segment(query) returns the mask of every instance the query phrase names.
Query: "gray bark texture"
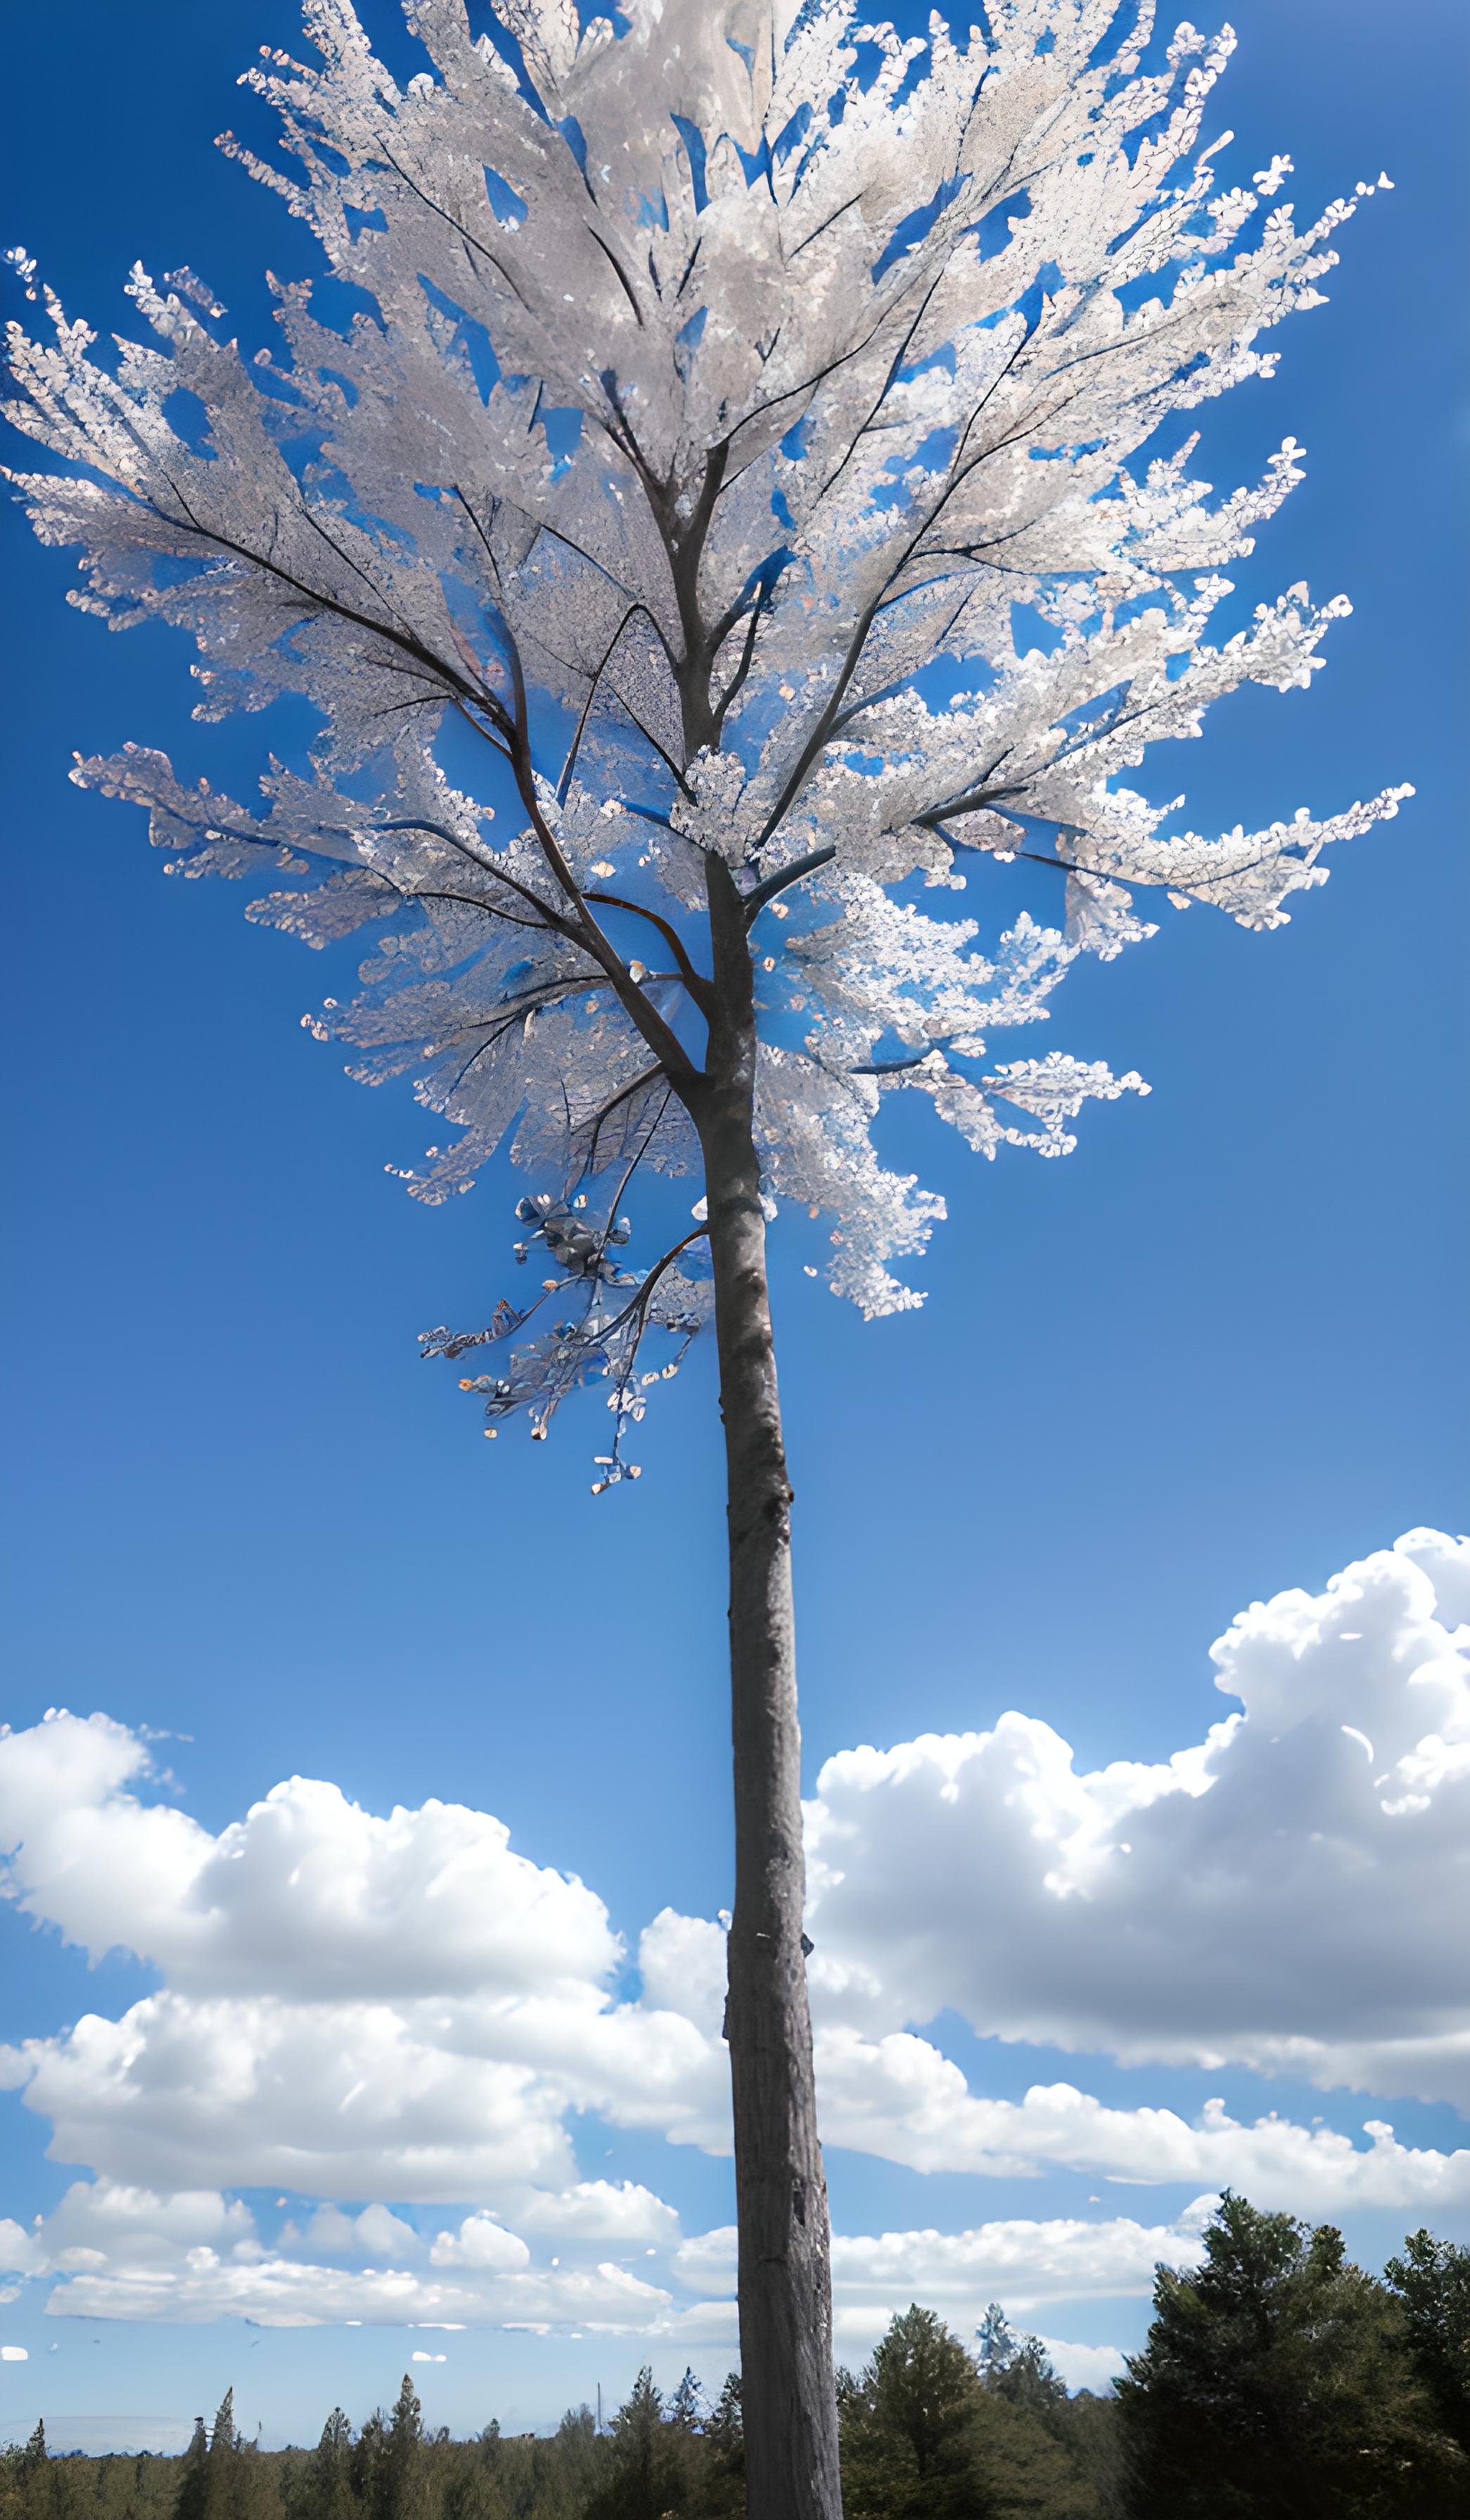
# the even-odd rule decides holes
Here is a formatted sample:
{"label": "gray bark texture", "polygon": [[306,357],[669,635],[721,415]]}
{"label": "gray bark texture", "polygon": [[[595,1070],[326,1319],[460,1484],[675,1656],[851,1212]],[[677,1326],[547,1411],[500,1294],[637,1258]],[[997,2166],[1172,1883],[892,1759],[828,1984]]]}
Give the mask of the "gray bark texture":
{"label": "gray bark texture", "polygon": [[709,870],[714,984],[706,1093],[698,1117],[705,1158],[727,1474],[736,1881],[729,1944],[726,2029],[731,2062],[739,2246],[739,2317],[749,2520],[841,2520],[826,2185],[817,2135],[810,2023],[803,1934],[804,1882],[791,1563],[791,1499],[781,1423],[765,1261],[765,1227],[753,1127],[756,1047],[753,972],[744,906],[722,864]]}

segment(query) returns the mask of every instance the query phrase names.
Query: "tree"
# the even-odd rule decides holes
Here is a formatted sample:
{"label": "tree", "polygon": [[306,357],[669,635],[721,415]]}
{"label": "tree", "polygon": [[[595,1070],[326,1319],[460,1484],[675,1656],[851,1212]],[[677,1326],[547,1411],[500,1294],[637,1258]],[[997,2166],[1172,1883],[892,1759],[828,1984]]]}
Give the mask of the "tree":
{"label": "tree", "polygon": [[[1246,684],[1306,686],[1340,600],[1315,608],[1298,586],[1212,646],[1226,567],[1303,475],[1289,437],[1257,484],[1213,502],[1176,417],[1271,365],[1258,336],[1313,302],[1348,199],[1300,231],[1274,196],[1288,159],[1215,198],[1201,116],[1230,46],[1183,28],[1146,68],[1153,0],[1013,0],[966,37],[864,24],[852,0],[643,0],[585,24],[568,0],[503,0],[473,41],[458,0],[418,0],[425,67],[402,86],[375,60],[347,0],[306,0],[317,68],[273,56],[250,80],[282,112],[295,177],[225,142],[309,226],[363,311],[338,331],[302,281],[280,292],[285,359],[245,362],[193,273],[131,282],[157,341],[109,368],[56,305],[54,347],[15,335],[16,419],[71,471],[20,477],[41,536],[85,548],[84,605],[115,625],[161,618],[197,641],[205,718],[302,694],[322,720],[307,769],[271,766],[261,813],[182,784],[154,751],[80,764],[77,779],[144,804],[175,870],[279,879],[248,914],[319,946],[375,930],[362,993],[308,1019],[368,1083],[402,1074],[457,1136],[407,1186],[430,1203],[461,1192],[501,1144],[544,1185],[520,1204],[542,1288],[475,1330],[431,1334],[427,1354],[491,1356],[464,1385],[539,1436],[574,1387],[605,1381],[613,1424],[596,1490],[637,1475],[628,1437],[692,1334],[713,1319],[727,1463],[736,1866],[728,1984],[747,2462],[760,2520],[834,2520],[839,2497],[825,2188],[816,2130],[805,1971],[790,1507],[766,1274],[766,1215],[781,1201],[831,1221],[830,1284],[873,1317],[919,1301],[891,1264],[922,1250],[942,1203],[880,1163],[869,1133],[887,1096],[916,1094],[978,1151],[1066,1152],[1080,1105],[1144,1087],[1073,1054],[997,1058],[993,1038],[1042,1017],[1067,968],[1154,934],[1137,896],[1212,904],[1248,927],[1276,927],[1331,843],[1393,812],[1403,793],[1208,841],[1125,783],[1151,742],[1195,735],[1209,702]],[[1065,913],[982,934],[944,897],[1017,858],[1055,872]],[[692,1228],[631,1269],[621,1200],[640,1168],[701,1185]],[[452,784],[434,746],[447,724],[485,766],[473,790]]]}
{"label": "tree", "polygon": [[1042,2410],[1066,2401],[1066,2385],[1055,2370],[1041,2341],[1034,2335],[1016,2335],[999,2304],[988,2305],[977,2334],[980,2348],[979,2366],[985,2387],[1010,2402]]}
{"label": "tree", "polygon": [[1264,2214],[1227,2193],[1205,2235],[1205,2263],[1194,2275],[1158,2270],[1154,2318],[1145,2347],[1117,2387],[1134,2520],[1403,2520],[1463,2509],[1465,2466],[1435,2428],[1427,2396],[1405,2379],[1393,2300],[1384,2287],[1347,2260],[1340,2233],[1330,2227],[1309,2228],[1286,2214]]}
{"label": "tree", "polygon": [[259,2505],[272,2498],[261,2493],[263,2481],[257,2454],[238,2431],[234,2418],[233,2388],[227,2388],[207,2440],[202,2419],[196,2419],[195,2433],[182,2462],[174,2520],[256,2520]]}
{"label": "tree", "polygon": [[666,2419],[686,2434],[701,2435],[709,2428],[710,2412],[704,2391],[691,2366],[686,2366],[685,2372],[665,2407]]}
{"label": "tree", "polygon": [[350,2477],[351,2426],[344,2410],[335,2407],[324,2425],[316,2448],[294,2480],[290,2498],[290,2520],[351,2520],[353,2501]]}
{"label": "tree", "polygon": [[[1017,2340],[994,2306],[986,2316],[991,2356],[981,2367],[934,2312],[915,2305],[895,2318],[859,2380],[846,2379],[842,2394],[843,2477],[848,2520],[1097,2520],[1098,2500],[1049,2422],[1066,2396],[1035,2339]],[[1009,2391],[1003,2384],[1012,2372],[1026,2374],[1026,2384]]]}
{"label": "tree", "polygon": [[640,2370],[628,2397],[612,2421],[606,2475],[587,2506],[587,2520],[663,2520],[682,2507],[691,2472],[691,2426],[669,2411],[653,2380],[649,2365]]}
{"label": "tree", "polygon": [[364,2422],[348,2453],[348,2478],[353,2500],[358,2508],[378,2520],[384,2489],[383,2481],[388,2450],[388,2426],[381,2408],[375,2408]]}
{"label": "tree", "polygon": [[371,2520],[422,2520],[426,2508],[424,2440],[421,2405],[409,2374],[405,2373],[386,2430],[382,2431],[375,2446],[368,2490]]}
{"label": "tree", "polygon": [[206,2505],[206,2481],[208,2453],[208,2439],[203,2414],[196,2416],[193,2433],[181,2463],[174,2511],[174,2520],[204,2520]]}
{"label": "tree", "polygon": [[703,2520],[732,2520],[746,2509],[744,2442],[740,2374],[733,2371],[727,2374],[718,2399],[704,2427],[708,2450],[702,2501],[699,2507]]}
{"label": "tree", "polygon": [[48,2449],[43,2419],[39,2417],[25,2443],[14,2455],[14,2496],[6,2495],[7,2520],[13,2510],[16,2520],[55,2520],[60,2500],[57,2467]]}
{"label": "tree", "polygon": [[1405,2240],[1402,2256],[1389,2260],[1384,2273],[1401,2305],[1405,2344],[1418,2377],[1429,2393],[1444,2429],[1470,2457],[1470,2248],[1437,2239],[1422,2228]]}

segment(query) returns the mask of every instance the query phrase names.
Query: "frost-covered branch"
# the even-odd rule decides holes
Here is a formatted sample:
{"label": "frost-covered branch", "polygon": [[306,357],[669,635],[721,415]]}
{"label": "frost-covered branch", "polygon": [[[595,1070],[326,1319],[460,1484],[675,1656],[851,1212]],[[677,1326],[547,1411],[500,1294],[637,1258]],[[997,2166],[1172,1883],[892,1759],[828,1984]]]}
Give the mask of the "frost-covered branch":
{"label": "frost-covered branch", "polygon": [[[1409,789],[1207,837],[1135,783],[1154,746],[1195,738],[1212,703],[1246,686],[1306,689],[1344,604],[1295,586],[1237,624],[1230,572],[1305,474],[1291,436],[1255,480],[1218,494],[1198,473],[1194,411],[1274,365],[1270,330],[1320,300],[1337,232],[1373,183],[1296,224],[1279,153],[1254,186],[1221,185],[1204,120],[1233,41],[1182,27],[1158,51],[1149,0],[1120,21],[1109,0],[1008,0],[982,28],[902,38],[845,1],[666,0],[586,23],[561,0],[495,0],[501,38],[472,34],[458,0],[418,0],[422,68],[402,84],[376,59],[348,0],[306,0],[309,66],[267,54],[249,82],[280,114],[291,169],[224,144],[307,227],[361,312],[334,323],[306,279],[277,286],[280,351],[246,358],[193,273],[129,284],[150,338],[108,354],[48,296],[49,338],[12,327],[13,418],[53,460],[18,481],[42,539],[82,549],[81,606],[116,628],[161,619],[194,641],[203,719],[303,697],[320,729],[306,768],[269,767],[258,813],[183,785],[155,752],[79,765],[77,778],[145,804],[174,872],[270,878],[249,914],[321,948],[371,928],[357,995],[305,1018],[366,1083],[401,1075],[453,1135],[402,1178],[431,1202],[462,1192],[503,1148],[570,1220],[628,1164],[698,1177],[723,984],[711,950],[711,884],[734,878],[758,968],[757,1123],[766,1190],[830,1219],[832,1285],[876,1313],[919,1300],[892,1265],[922,1250],[942,1204],[876,1157],[870,1131],[885,1094],[919,1093],[979,1150],[1066,1151],[1080,1105],[1138,1086],[1083,1058],[997,1058],[996,1037],[1043,1021],[1071,964],[1153,937],[1135,895],[1209,905],[1265,930],[1325,877],[1326,847],[1392,816]],[[597,1351],[617,1392],[632,1372],[597,1275],[576,1282],[591,1317],[514,1351],[503,1383],[540,1427]],[[988,919],[985,863],[1021,858],[1061,878],[1056,919]],[[482,738],[484,795],[451,787],[435,749],[450,719]],[[620,949],[623,922],[660,939],[657,970]]]}

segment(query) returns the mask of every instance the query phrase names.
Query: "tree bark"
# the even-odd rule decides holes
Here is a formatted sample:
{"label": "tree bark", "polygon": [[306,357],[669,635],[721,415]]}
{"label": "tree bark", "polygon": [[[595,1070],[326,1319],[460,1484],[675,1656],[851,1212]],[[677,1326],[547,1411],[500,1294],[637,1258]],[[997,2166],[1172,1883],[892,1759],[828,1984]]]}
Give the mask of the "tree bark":
{"label": "tree bark", "polygon": [[790,1490],[783,1442],[765,1263],[765,1228],[754,1129],[756,1044],[753,968],[743,904],[726,868],[711,861],[710,905],[715,998],[699,1126],[705,1159],[727,1472],[736,1884],[729,1943],[726,2028],[731,2063],[739,2248],[739,2318],[749,2520],[841,2520],[826,2188],[817,2131],[803,1927],[804,1883],[791,1567]]}

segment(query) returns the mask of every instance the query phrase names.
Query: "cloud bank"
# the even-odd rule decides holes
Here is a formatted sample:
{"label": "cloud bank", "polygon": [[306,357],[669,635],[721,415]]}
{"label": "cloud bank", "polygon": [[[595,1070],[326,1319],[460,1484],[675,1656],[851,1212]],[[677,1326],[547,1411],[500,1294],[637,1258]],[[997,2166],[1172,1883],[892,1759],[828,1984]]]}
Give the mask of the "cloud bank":
{"label": "cloud bank", "polygon": [[[675,2215],[647,2188],[580,2179],[569,2123],[579,2110],[718,2152],[728,2147],[721,1927],[665,1910],[640,1938],[641,1995],[617,1993],[623,1948],[601,1900],[581,1880],[517,1855],[498,1819],[441,1801],[375,1817],[324,1781],[290,1778],[216,1837],[165,1799],[146,1741],[105,1716],[59,1714],[0,1741],[0,1847],[20,1909],[96,1957],[118,1945],[155,1964],[165,1983],[123,2011],[0,2052],[0,2072],[52,2126],[52,2157],[89,2169],[40,2230],[0,2224],[10,2272],[53,2280],[52,2306],[97,2317],[507,2323],[723,2338],[731,2312],[714,2279],[720,2234],[681,2241]],[[1050,1727],[1014,1713],[985,1732],[843,1752],[824,1766],[808,1815],[819,2084],[826,2140],[922,2170],[1034,2177],[1059,2169],[1209,2194],[1227,2184],[1307,2214],[1377,2204],[1422,2218],[1470,2201],[1470,2150],[1411,2149],[1376,2115],[1359,2139],[1277,2118],[1109,2107],[1066,2080],[1004,2102],[979,2096],[922,2028],[950,2006],[986,2035],[1123,2058],[1287,2070],[1319,2082],[1470,2103],[1470,1549],[1423,1530],[1348,1568],[1315,1597],[1292,1591],[1244,1612],[1213,1650],[1219,1686],[1240,1707],[1169,1761],[1081,1771]],[[960,2315],[974,2285],[1016,2306],[1147,2290],[1156,2257],[1189,2252],[1193,2226],[1111,2219],[839,2240],[838,2307],[851,2326],[916,2293]],[[278,2187],[321,2201],[267,2241],[232,2189]]]}
{"label": "cloud bank", "polygon": [[[58,2315],[192,2324],[236,2316],[272,2328],[345,2322],[455,2332],[487,2327],[637,2335],[657,2344],[735,2349],[735,2231],[722,2228],[681,2241],[674,2217],[645,2190],[609,2188],[598,2202],[628,2229],[656,2229],[658,2241],[616,2258],[598,2257],[591,2238],[550,2258],[483,2212],[429,2236],[377,2205],[352,2218],[324,2207],[303,2231],[288,2224],[267,2247],[246,2204],[209,2192],[164,2194],[80,2181],[30,2233],[0,2223],[0,2270],[58,2279],[49,2306]],[[921,2229],[834,2242],[835,2327],[840,2351],[859,2357],[917,2293],[962,2333],[977,2327],[988,2303],[1000,2296],[1019,2317],[1053,2304],[1100,2303],[1148,2291],[1159,2259],[1183,2267],[1197,2261],[1208,2196],[1172,2223],[1146,2224],[1130,2218],[995,2221],[956,2234]],[[1114,2349],[1047,2339],[1058,2366],[1075,2385],[1101,2386],[1122,2362]],[[416,2359],[442,2359],[426,2347]]]}
{"label": "cloud bank", "polygon": [[824,2015],[872,2032],[926,2022],[950,2005],[984,2033],[1122,2059],[1285,2070],[1315,2082],[1470,2104],[1470,1543],[1422,1529],[1338,1574],[1318,1597],[1292,1590],[1243,1611],[1212,1651],[1219,1690],[1243,1703],[1206,1737],[1156,1766],[1123,1761],[1084,1775],[1050,1726],[1009,1713],[991,1731],[843,1752],[824,1765],[808,1816],[812,1930]]}

